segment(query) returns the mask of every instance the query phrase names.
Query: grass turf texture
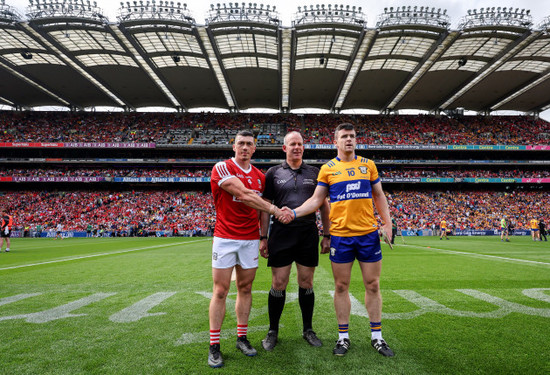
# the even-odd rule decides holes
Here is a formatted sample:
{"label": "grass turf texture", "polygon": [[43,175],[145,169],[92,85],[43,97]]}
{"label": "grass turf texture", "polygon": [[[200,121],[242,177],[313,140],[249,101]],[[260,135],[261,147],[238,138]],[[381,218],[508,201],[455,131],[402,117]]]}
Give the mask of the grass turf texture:
{"label": "grass turf texture", "polygon": [[[213,372],[228,374],[271,373],[302,374],[346,373],[409,374],[502,374],[513,373],[550,374],[550,352],[547,347],[550,334],[550,245],[546,242],[533,242],[527,237],[513,237],[510,243],[502,243],[498,237],[467,237],[441,241],[436,237],[410,237],[404,246],[398,238],[394,251],[382,244],[384,256],[381,286],[384,300],[383,335],[397,355],[393,358],[383,358],[371,348],[368,320],[363,306],[364,292],[358,265],[354,266],[350,291],[358,302],[352,309],[350,324],[351,349],[344,358],[334,357],[331,352],[338,334],[331,293],[334,289],[328,256],[322,256],[315,277],[316,303],[313,326],[325,345],[320,348],[309,347],[301,336],[301,321],[294,270],[287,291],[287,304],[282,316],[279,343],[273,352],[265,352],[260,345],[268,328],[267,297],[272,278],[262,257],[254,285],[253,308],[249,325],[249,340],[260,352],[255,358],[246,357],[235,349],[236,323],[233,306],[229,303],[222,331],[221,346],[226,365],[221,370],[207,367],[208,335],[208,295],[211,291],[211,239],[152,238],[136,239],[12,239],[12,253],[0,253],[0,374],[169,374],[173,373],[198,374]],[[54,318],[61,313],[55,308],[104,292],[97,301],[64,313],[78,315],[44,322],[29,322],[35,315],[5,320],[16,315],[38,313],[52,309]],[[511,312],[457,290],[474,290],[516,304],[520,309]],[[419,306],[402,296],[412,292],[436,302],[435,312],[418,313]],[[126,309],[159,293],[169,293],[141,310],[137,318]],[[41,294],[10,303],[6,299],[27,292]],[[523,290],[541,288],[538,299],[523,294]],[[440,306],[467,313],[463,316],[450,315]]]}

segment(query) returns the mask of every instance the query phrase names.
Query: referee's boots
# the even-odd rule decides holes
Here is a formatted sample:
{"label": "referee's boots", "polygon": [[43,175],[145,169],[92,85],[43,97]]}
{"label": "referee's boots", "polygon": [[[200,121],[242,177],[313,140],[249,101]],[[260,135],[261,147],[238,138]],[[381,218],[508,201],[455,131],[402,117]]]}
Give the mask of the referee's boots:
{"label": "referee's boots", "polygon": [[322,346],[322,342],[321,341],[317,336],[315,332],[311,329],[308,329],[303,332],[303,338],[312,346],[316,347],[320,347]]}
{"label": "referee's boots", "polygon": [[265,350],[268,351],[272,351],[276,345],[278,341],[278,332],[275,330],[269,330],[266,336],[262,341],[262,345]]}

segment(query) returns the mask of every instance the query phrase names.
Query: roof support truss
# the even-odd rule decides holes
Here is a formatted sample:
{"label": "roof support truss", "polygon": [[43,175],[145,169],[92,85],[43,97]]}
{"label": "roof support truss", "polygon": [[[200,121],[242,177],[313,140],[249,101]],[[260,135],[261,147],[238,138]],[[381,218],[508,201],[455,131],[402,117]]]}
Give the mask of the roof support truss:
{"label": "roof support truss", "polygon": [[281,35],[280,39],[281,47],[281,63],[280,67],[281,75],[281,107],[283,111],[289,111],[290,95],[290,83],[291,61],[292,57],[291,53],[292,47],[292,29],[286,28],[281,30]]}
{"label": "roof support truss", "polygon": [[26,23],[21,25],[26,30],[35,38],[47,46],[50,50],[54,51],[61,60],[69,66],[74,69],[88,80],[116,102],[122,106],[127,105],[119,98],[100,82],[85,70],[83,69],[76,63],[55,46],[46,38],[40,33],[28,24]]}
{"label": "roof support truss", "polygon": [[183,106],[176,98],[163,81],[150,65],[148,61],[137,51],[132,42],[129,38],[127,38],[118,26],[109,26],[109,27],[119,40],[125,48],[129,50],[139,66],[148,74],[155,83],[161,90],[176,108]]}
{"label": "roof support truss", "polygon": [[426,72],[431,68],[434,63],[447,49],[458,36],[458,32],[444,33],[436,42],[435,40],[433,47],[427,52],[422,61],[411,74],[402,88],[390,101],[383,109],[393,110],[403,98]]}
{"label": "roof support truss", "polygon": [[58,102],[63,105],[67,106],[71,106],[70,102],[62,98],[45,87],[41,84],[21,73],[10,66],[6,64],[0,58],[0,67],[5,69],[15,76],[29,84],[34,87],[44,92]]}
{"label": "roof support truss", "polygon": [[336,96],[336,100],[331,109],[337,111],[341,109],[358,73],[363,65],[366,54],[367,55],[376,34],[376,30],[371,30],[367,31],[363,30],[358,39],[357,46],[352,57],[351,56],[352,62],[348,66],[343,83],[342,83]]}
{"label": "roof support truss", "polygon": [[526,32],[514,42],[510,48],[499,56],[493,63],[477,74],[475,78],[471,80],[458,91],[442,104],[438,107],[442,109],[449,109],[449,106],[490,74],[493,72],[511,57],[515,55],[534,40],[539,37],[540,32],[536,32],[529,34],[531,32]]}
{"label": "roof support truss", "polygon": [[218,55],[214,49],[211,41],[209,33],[205,27],[201,26],[202,27],[197,27],[197,31],[200,37],[200,41],[201,41],[206,53],[207,58],[210,65],[214,72],[216,78],[220,86],[226,100],[228,106],[231,110],[235,110],[236,106],[234,96],[227,82],[226,76],[220,64],[219,60]]}

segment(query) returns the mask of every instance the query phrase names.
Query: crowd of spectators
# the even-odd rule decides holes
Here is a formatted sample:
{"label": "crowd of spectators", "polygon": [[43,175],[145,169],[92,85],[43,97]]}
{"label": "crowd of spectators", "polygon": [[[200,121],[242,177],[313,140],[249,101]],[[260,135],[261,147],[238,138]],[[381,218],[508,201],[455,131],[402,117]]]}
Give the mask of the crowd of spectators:
{"label": "crowd of spectators", "polygon": [[517,145],[550,144],[550,123],[543,120],[520,116],[466,116],[455,118],[445,116],[425,115],[394,115],[384,116],[380,115],[350,116],[342,115],[336,118],[332,115],[303,115],[304,125],[305,142],[312,143],[331,144],[333,140],[335,127],[341,122],[350,122],[356,126],[358,143],[363,144],[407,145],[412,144],[435,145],[450,144],[467,145]]}
{"label": "crowd of spectators", "polygon": [[[466,116],[454,118],[443,115],[345,115],[329,114],[319,115],[279,114],[175,113],[115,113],[25,112],[1,111],[0,116],[0,142],[140,142],[164,144],[181,143],[231,143],[235,131],[241,129],[252,129],[262,144],[280,144],[286,131],[299,130],[304,134],[305,143],[332,144],[334,128],[341,122],[351,122],[356,126],[359,144],[412,144],[435,145],[449,144],[492,145],[545,145],[550,143],[550,122],[525,116]],[[181,139],[177,136],[181,130],[188,131]]]}
{"label": "crowd of spectators", "polygon": [[[550,145],[550,122],[526,116],[473,116],[455,117],[428,115],[340,115],[333,114],[313,115],[283,114],[143,113],[120,113],[30,112],[1,111],[0,116],[0,142],[138,142],[164,144],[229,144],[238,129],[252,129],[257,136],[259,145],[280,144],[286,131],[297,130],[303,134],[305,143],[333,144],[334,129],[341,122],[352,122],[357,128],[358,144],[439,145],[443,144],[478,145]],[[103,231],[131,234],[165,231],[176,233],[210,233],[216,220],[210,193],[173,190],[142,191],[136,190],[123,192],[85,191],[25,191],[0,193],[0,206],[13,214],[16,226],[52,231],[60,225],[67,230],[86,230],[90,224],[96,233]],[[454,227],[460,229],[497,229],[503,213],[512,217],[518,228],[525,228],[529,217],[545,217],[549,202],[548,193],[518,190],[508,193],[473,191],[432,192],[403,190],[388,194],[391,211],[401,229],[433,229],[443,217]],[[81,165],[29,168],[0,167],[0,176],[33,177],[209,177],[211,169],[205,166],[147,166],[123,165],[119,167],[85,166]],[[549,178],[550,170],[515,167],[475,168],[463,166],[409,166],[397,167],[379,164],[380,177],[523,178]]]}
{"label": "crowd of spectators", "polygon": [[[150,167],[128,168],[75,168],[65,167],[44,169],[39,168],[14,169],[2,167],[0,171],[0,177],[116,177],[210,177],[211,168],[174,168]],[[458,167],[442,167],[438,168],[432,167],[401,167],[397,168],[383,167],[378,168],[380,177],[393,178],[550,178],[550,171],[542,169],[538,170],[508,169],[479,169]],[[267,168],[261,167],[264,172]]]}
{"label": "crowd of spectators", "polygon": [[[100,191],[76,191],[66,192],[30,191],[10,192],[0,195],[0,206],[6,208],[14,217],[15,226],[20,229],[27,226],[34,230],[39,226],[42,231],[55,230],[59,224],[66,230],[85,231],[90,223],[96,231],[103,230],[137,234],[140,230],[148,233],[152,231],[170,231],[177,234],[197,232],[210,235],[215,221],[215,212],[211,193],[174,190],[168,191],[147,191],[106,192]],[[526,229],[531,218],[547,218],[550,205],[550,198],[546,192],[516,190],[508,193],[484,191],[405,191],[387,192],[390,210],[400,229],[434,229],[443,218],[455,229],[498,229],[503,215],[507,215],[514,221],[517,228]]]}
{"label": "crowd of spectators", "polygon": [[397,178],[546,178],[550,177],[550,170],[543,170],[499,169],[498,170],[488,169],[461,168],[459,167],[437,168],[422,167],[416,168],[395,168],[391,169],[378,167],[380,177]]}
{"label": "crowd of spectators", "polygon": [[168,168],[150,167],[128,168],[73,168],[69,167],[51,168],[37,168],[15,169],[3,167],[0,170],[0,177],[93,177],[210,177],[211,169],[201,168]]}
{"label": "crowd of spectators", "polygon": [[392,217],[395,218],[400,229],[436,229],[444,218],[453,229],[468,229],[483,230],[500,229],[500,221],[505,214],[512,221],[517,229],[528,229],[529,219],[538,218],[548,219],[548,209],[550,205],[550,198],[546,192],[517,190],[510,192],[478,191],[410,191],[405,190],[387,193],[388,199]]}
{"label": "crowd of spectators", "polygon": [[103,231],[131,234],[148,233],[158,231],[169,231],[176,234],[191,233],[211,233],[215,222],[215,213],[210,193],[196,192],[158,190],[150,191],[106,192],[102,191],[73,191],[69,192],[31,191],[9,192],[0,195],[0,205],[13,215],[15,226],[22,227],[29,226],[31,230],[56,231],[59,225],[65,230],[85,231],[90,224],[96,233]]}

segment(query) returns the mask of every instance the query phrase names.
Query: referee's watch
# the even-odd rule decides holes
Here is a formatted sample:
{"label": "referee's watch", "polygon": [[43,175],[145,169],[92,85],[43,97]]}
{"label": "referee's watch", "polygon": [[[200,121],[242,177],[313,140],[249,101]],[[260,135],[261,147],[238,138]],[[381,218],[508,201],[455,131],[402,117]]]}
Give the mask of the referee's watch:
{"label": "referee's watch", "polygon": [[260,240],[263,240],[269,238],[266,236],[260,236]]}
{"label": "referee's watch", "polygon": [[331,237],[331,235],[329,234],[323,234],[323,237],[326,238],[330,239]]}

